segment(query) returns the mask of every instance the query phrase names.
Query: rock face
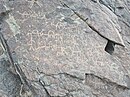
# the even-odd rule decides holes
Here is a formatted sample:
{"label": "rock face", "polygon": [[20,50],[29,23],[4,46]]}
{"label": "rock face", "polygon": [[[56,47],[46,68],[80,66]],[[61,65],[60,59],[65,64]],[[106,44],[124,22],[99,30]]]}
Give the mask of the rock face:
{"label": "rock face", "polygon": [[0,97],[130,97],[130,29],[130,0],[0,0],[0,39],[1,43],[0,50]]}

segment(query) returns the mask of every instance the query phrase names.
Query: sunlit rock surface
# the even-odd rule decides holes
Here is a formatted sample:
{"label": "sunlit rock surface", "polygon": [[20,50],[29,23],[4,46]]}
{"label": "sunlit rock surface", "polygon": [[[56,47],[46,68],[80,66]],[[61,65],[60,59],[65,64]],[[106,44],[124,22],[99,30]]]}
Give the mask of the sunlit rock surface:
{"label": "sunlit rock surface", "polygon": [[[0,96],[3,97],[70,97],[130,97],[130,31],[130,0],[63,0],[0,0],[0,13],[6,13],[6,14],[0,14],[0,31],[7,42],[11,55],[9,56],[13,59],[14,65],[18,65],[21,71],[21,72],[13,67],[8,57],[8,51],[4,50],[3,44],[1,42],[0,53],[0,75]],[[106,46],[108,41],[112,41],[115,45],[113,53],[110,54],[104,50]],[[25,84],[23,79],[26,79]],[[88,25],[89,23],[92,27],[92,28]],[[6,12],[9,10],[11,10],[7,13]]]}

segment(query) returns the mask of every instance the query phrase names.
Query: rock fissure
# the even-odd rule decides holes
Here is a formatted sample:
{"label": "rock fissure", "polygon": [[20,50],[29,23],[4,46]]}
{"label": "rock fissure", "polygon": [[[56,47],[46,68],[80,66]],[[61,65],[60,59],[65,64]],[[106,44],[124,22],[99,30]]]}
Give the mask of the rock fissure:
{"label": "rock fissure", "polygon": [[79,13],[72,9],[67,5],[66,4],[61,2],[62,5],[68,8],[72,11],[73,11],[76,16],[77,16],[83,21],[95,32],[96,32],[102,37],[107,40],[111,41],[116,44],[124,47],[124,45],[116,42],[112,40],[109,39],[101,34],[100,33],[96,28],[89,23],[87,21],[88,18],[86,19],[83,18]]}
{"label": "rock fissure", "polygon": [[39,82],[43,87],[47,95],[47,97],[54,97],[52,96],[51,96],[45,86],[45,82],[44,81],[39,79]]}
{"label": "rock fissure", "polygon": [[[100,33],[96,28],[89,23],[87,21],[88,18],[86,19],[83,18],[79,13],[72,9],[66,4],[61,2],[62,5],[68,8],[72,11],[73,11],[76,16],[77,16],[90,27],[93,31],[97,33],[103,38],[107,40],[108,40],[108,42],[105,48],[105,51],[112,55],[113,51],[114,53],[114,48],[115,44],[118,45],[125,47],[125,45],[120,43],[114,42],[116,41],[110,40],[110,39],[106,37],[101,34]],[[108,45],[109,43],[109,47]],[[113,44],[114,44],[114,45],[113,46]]]}
{"label": "rock fissure", "polygon": [[[31,92],[36,94],[33,88],[26,79],[27,79],[25,75],[20,67],[18,63],[15,63],[13,57],[12,59],[12,54],[6,40],[3,35],[1,31],[0,33],[0,37],[1,45],[2,46],[5,53],[9,61],[10,65],[10,67],[13,67],[9,69],[14,73],[19,76],[20,79],[22,84],[24,85],[22,86],[21,87],[23,87],[24,86],[29,88]],[[1,13],[0,17],[2,18],[2,21],[5,16],[6,18],[6,14],[7,16],[10,11],[8,11]],[[24,88],[20,88],[22,89]],[[12,69],[14,70],[11,70]]]}
{"label": "rock fissure", "polygon": [[[130,90],[130,88],[126,86],[118,84],[115,82],[114,82],[107,78],[98,76],[94,74],[90,74],[86,73],[86,83],[87,81],[87,80],[92,81],[99,82],[100,79],[101,83],[109,84],[110,85],[124,90]],[[94,81],[94,79],[95,79],[95,80]]]}

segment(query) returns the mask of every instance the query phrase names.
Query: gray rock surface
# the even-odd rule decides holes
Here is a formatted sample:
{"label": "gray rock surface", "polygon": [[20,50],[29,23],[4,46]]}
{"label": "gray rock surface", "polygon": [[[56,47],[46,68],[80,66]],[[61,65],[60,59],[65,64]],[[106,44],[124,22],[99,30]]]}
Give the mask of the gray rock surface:
{"label": "gray rock surface", "polygon": [[[1,43],[0,50],[0,97],[130,97],[130,31],[130,0],[0,0],[0,39]],[[108,42],[112,42],[113,46],[107,46],[108,52],[104,51]]]}

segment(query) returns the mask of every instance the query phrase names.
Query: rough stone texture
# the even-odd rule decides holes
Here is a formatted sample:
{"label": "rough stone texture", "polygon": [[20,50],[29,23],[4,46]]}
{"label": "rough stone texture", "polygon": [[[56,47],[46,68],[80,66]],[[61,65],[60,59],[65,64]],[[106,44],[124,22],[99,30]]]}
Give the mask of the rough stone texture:
{"label": "rough stone texture", "polygon": [[[67,97],[130,97],[130,31],[130,0],[60,0],[0,0],[0,13],[4,12],[4,14],[0,14],[0,33],[2,33],[9,47],[11,55],[10,56],[13,60],[14,63],[12,64],[10,62],[7,49],[4,52],[4,47],[0,47],[0,87],[0,97]],[[114,53],[111,55],[104,50],[109,39],[116,44]],[[18,66],[18,70],[11,65]]]}

